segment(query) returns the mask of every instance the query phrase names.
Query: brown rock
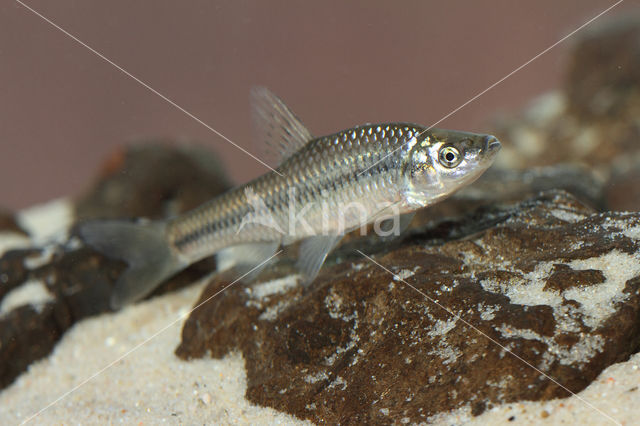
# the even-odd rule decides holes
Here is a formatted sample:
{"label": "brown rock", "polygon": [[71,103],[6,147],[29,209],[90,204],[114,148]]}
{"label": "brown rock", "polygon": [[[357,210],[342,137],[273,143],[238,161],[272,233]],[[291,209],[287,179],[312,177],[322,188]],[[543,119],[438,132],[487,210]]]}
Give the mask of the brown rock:
{"label": "brown rock", "polygon": [[[234,285],[196,310],[184,325],[182,342],[175,352],[182,358],[221,357],[232,351],[241,351],[246,362],[249,400],[319,422],[338,423],[380,423],[428,421],[431,416],[464,406],[476,415],[495,403],[563,397],[569,393],[529,365],[536,367],[574,393],[584,388],[608,365],[624,359],[638,348],[640,304],[640,242],[624,234],[640,228],[640,214],[596,214],[565,193],[551,193],[508,207],[485,209],[479,221],[473,212],[460,220],[415,230],[398,246],[372,244],[366,237],[358,241],[376,261],[402,278],[398,279],[352,250],[357,240],[339,248],[310,289],[304,289],[291,277],[252,286]],[[261,280],[277,279],[292,270],[286,258]],[[229,282],[218,278],[202,293],[202,302]],[[482,224],[499,222],[483,231]]]}
{"label": "brown rock", "polygon": [[55,305],[51,303],[38,308],[27,305],[14,309],[0,320],[0,389],[6,387],[34,361],[48,355],[69,325],[64,323],[59,323]]}
{"label": "brown rock", "polygon": [[583,287],[596,285],[605,282],[606,279],[602,271],[590,269],[586,270],[573,270],[570,266],[563,264],[556,264],[553,268],[544,288],[544,290],[555,290],[562,291],[572,287]]}

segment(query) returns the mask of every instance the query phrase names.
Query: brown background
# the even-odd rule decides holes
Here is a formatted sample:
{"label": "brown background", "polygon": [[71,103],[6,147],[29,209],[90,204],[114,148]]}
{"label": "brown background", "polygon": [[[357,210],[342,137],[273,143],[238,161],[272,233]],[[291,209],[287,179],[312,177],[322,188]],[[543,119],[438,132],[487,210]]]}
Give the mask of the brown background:
{"label": "brown background", "polygon": [[[25,0],[27,4],[257,156],[260,151],[251,141],[247,98],[250,86],[260,84],[268,86],[291,106],[315,134],[327,133],[364,122],[404,120],[430,125],[610,5],[614,0],[545,0],[526,2],[503,0],[305,2],[279,1],[63,1]],[[0,5],[0,205],[14,209],[79,191],[88,185],[102,159],[114,148],[128,141],[160,137],[204,143],[220,153],[233,177],[241,182],[264,172],[265,168],[14,1],[3,0]],[[559,46],[438,126],[473,131],[486,130],[488,120],[501,112],[513,111],[529,98],[560,84],[570,41]],[[629,0],[612,11],[612,16],[638,6]]]}

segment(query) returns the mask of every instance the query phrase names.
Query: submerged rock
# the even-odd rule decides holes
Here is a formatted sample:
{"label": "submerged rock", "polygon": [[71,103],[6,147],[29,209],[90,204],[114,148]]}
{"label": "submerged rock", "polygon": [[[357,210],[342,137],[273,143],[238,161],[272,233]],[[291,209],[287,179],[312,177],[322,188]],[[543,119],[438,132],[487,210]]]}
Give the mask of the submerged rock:
{"label": "submerged rock", "polygon": [[[433,230],[415,231],[399,248],[369,250],[372,261],[348,248],[339,249],[332,257],[343,262],[326,268],[308,290],[296,284],[295,275],[249,286],[234,285],[196,310],[183,327],[183,341],[175,353],[186,359],[208,356],[219,358],[232,351],[241,351],[248,367],[248,400],[320,422],[340,423],[385,422],[406,418],[410,422],[425,421],[435,414],[466,406],[475,415],[493,404],[522,400],[536,400],[565,397],[586,387],[604,368],[627,357],[639,348],[640,334],[640,214],[596,213],[565,193],[552,193],[522,203],[486,211],[479,217],[469,216],[447,226],[447,234],[458,238],[434,245]],[[228,281],[214,280],[203,293],[199,304],[220,290]],[[469,227],[470,222],[480,224],[499,222],[487,229]]]}

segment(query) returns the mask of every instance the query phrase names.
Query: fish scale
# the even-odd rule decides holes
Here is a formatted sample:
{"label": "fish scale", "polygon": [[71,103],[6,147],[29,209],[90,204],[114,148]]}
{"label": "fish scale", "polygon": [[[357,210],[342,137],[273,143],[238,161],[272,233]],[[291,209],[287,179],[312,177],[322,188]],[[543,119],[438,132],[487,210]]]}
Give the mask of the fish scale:
{"label": "fish scale", "polygon": [[[400,168],[410,139],[426,128],[402,123],[390,123],[381,125],[367,125],[311,140],[306,147],[287,160],[278,170],[284,177],[274,172],[270,172],[211,201],[191,212],[170,221],[167,227],[167,236],[176,251],[193,261],[231,245],[280,240],[286,236],[266,226],[248,226],[238,232],[242,219],[252,211],[245,192],[249,187],[268,207],[277,224],[284,230],[289,230],[289,191],[293,187],[297,205],[326,203],[326,209],[335,210],[349,201],[364,201],[369,216],[375,215],[375,205],[398,200],[402,186]],[[322,232],[322,210],[314,210],[306,220],[314,232],[298,235],[304,237]],[[328,231],[337,233],[339,230],[337,220],[330,221]],[[344,222],[346,230],[358,225],[352,217]],[[393,153],[383,162],[379,162],[383,153]],[[333,194],[326,199],[322,194]],[[311,159],[310,163],[300,159]]]}

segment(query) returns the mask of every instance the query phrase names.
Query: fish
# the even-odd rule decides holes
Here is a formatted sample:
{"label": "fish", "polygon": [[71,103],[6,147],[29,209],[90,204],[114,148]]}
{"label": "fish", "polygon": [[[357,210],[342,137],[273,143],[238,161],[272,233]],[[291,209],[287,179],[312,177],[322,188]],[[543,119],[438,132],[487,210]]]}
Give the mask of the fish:
{"label": "fish", "polygon": [[256,136],[274,162],[273,170],[222,194],[186,213],[161,221],[92,220],[79,225],[79,233],[84,242],[107,256],[125,261],[129,266],[118,279],[111,296],[111,305],[114,310],[144,298],[165,280],[190,265],[204,258],[215,256],[218,271],[234,268],[250,270],[278,252],[281,247],[300,242],[297,265],[303,285],[309,286],[318,274],[326,258],[347,232],[375,223],[398,219],[396,228],[405,228],[417,210],[430,206],[476,180],[493,162],[501,146],[497,138],[491,135],[440,129],[409,123],[366,124],[315,138],[287,105],[267,88],[258,87],[251,90],[250,100]]}

